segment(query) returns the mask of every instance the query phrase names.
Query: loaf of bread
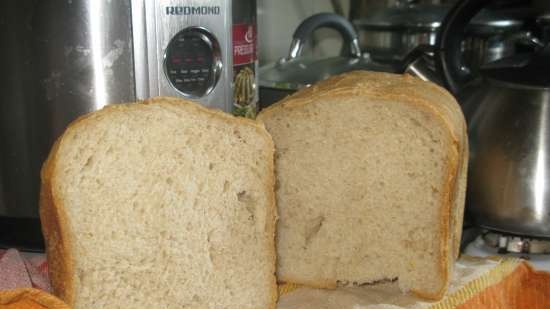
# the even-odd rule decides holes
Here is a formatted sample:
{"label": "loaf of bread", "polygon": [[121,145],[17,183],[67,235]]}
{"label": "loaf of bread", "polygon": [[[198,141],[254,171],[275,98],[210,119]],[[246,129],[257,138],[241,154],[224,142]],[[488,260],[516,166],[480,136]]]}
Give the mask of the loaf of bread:
{"label": "loaf of bread", "polygon": [[275,307],[276,295],[274,232],[276,216],[273,165],[274,146],[271,137],[259,123],[210,110],[188,101],[172,98],[156,98],[145,102],[110,106],[79,119],[70,125],[54,146],[43,168],[40,213],[46,243],[50,274],[55,293],[74,309],[107,308],[153,308],[270,309]]}
{"label": "loaf of bread", "polygon": [[401,290],[410,291],[424,298],[440,299],[446,291],[454,260],[458,255],[463,213],[468,150],[465,123],[460,108],[452,96],[440,87],[409,76],[359,71],[328,79],[295,94],[261,112],[259,117],[275,141],[276,194],[279,216],[277,243],[278,253],[278,277],[280,281],[330,288],[340,285],[372,283],[383,280],[397,280]]}

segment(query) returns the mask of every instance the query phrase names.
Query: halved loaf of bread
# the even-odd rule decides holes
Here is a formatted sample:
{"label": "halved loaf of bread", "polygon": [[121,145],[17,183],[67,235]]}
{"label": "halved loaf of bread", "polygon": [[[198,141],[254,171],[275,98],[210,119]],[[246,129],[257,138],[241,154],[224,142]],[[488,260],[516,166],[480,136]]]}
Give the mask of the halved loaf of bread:
{"label": "halved loaf of bread", "polygon": [[236,118],[221,112],[206,109],[195,103],[173,98],[156,98],[142,103],[114,105],[74,121],[58,140],[42,170],[42,184],[40,213],[46,242],[50,274],[55,293],[75,309],[106,308],[152,308],[269,309],[275,307],[276,295],[274,232],[276,216],[274,190],[273,158],[274,148],[271,138],[262,126],[255,121]]}
{"label": "halved loaf of bread", "polygon": [[453,263],[458,254],[462,223],[468,148],[464,118],[454,98],[439,86],[408,76],[356,71],[328,79],[287,98],[263,111],[259,116],[275,141],[276,191],[279,215],[277,246],[278,250],[278,280],[318,287],[334,287],[340,284],[357,284],[397,279],[402,290],[410,290],[423,297],[437,299],[442,297],[446,291]]}

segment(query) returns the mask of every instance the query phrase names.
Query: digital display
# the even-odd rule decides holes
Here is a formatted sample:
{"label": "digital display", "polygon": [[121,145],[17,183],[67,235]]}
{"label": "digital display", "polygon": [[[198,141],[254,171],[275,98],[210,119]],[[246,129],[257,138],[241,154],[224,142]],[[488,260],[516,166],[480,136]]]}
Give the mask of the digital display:
{"label": "digital display", "polygon": [[215,51],[212,42],[213,38],[209,38],[202,29],[191,28],[182,31],[173,38],[166,49],[165,58],[165,66],[166,74],[172,85],[178,90],[187,96],[198,97],[202,97],[215,85],[216,79],[214,70],[215,68]]}

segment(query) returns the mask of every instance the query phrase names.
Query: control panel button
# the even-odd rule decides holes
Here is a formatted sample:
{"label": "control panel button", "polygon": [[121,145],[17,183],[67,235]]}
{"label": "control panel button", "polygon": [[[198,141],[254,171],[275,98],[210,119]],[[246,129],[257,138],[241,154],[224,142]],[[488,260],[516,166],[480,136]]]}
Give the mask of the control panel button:
{"label": "control panel button", "polygon": [[210,32],[203,28],[195,27],[191,27],[183,30],[176,34],[169,43],[165,51],[164,60],[164,68],[165,74],[171,85],[186,97],[197,98],[203,97],[212,91],[219,79],[222,69],[221,54],[219,45],[216,39]]}

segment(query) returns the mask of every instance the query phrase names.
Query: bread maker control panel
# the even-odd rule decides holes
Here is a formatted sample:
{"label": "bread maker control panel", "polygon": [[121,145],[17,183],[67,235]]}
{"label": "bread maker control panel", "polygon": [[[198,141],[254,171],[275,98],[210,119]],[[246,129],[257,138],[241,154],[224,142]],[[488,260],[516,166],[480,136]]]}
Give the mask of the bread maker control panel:
{"label": "bread maker control panel", "polygon": [[164,57],[164,72],[173,87],[179,91],[183,96],[194,98],[203,97],[212,91],[219,79],[222,67],[221,54],[219,45],[215,37],[207,29],[196,27],[190,27],[181,31],[174,36],[169,43],[166,49]]}
{"label": "bread maker control panel", "polygon": [[206,1],[186,0],[132,0],[132,24],[136,97],[142,99],[159,96],[183,97],[197,102],[205,106],[220,109],[230,113],[233,108],[233,60],[232,35],[233,27],[232,0],[210,0]]}

